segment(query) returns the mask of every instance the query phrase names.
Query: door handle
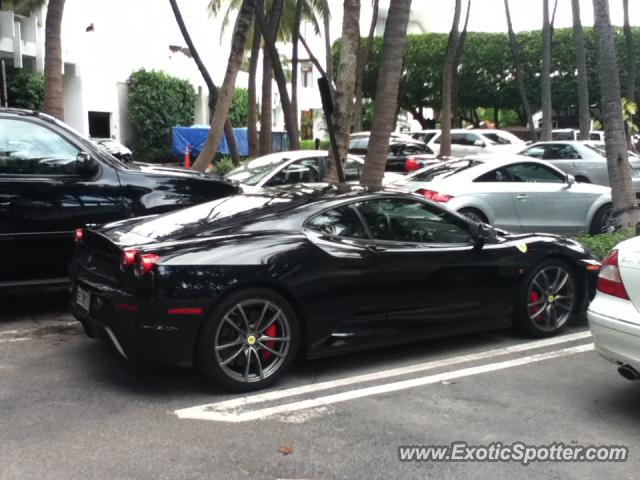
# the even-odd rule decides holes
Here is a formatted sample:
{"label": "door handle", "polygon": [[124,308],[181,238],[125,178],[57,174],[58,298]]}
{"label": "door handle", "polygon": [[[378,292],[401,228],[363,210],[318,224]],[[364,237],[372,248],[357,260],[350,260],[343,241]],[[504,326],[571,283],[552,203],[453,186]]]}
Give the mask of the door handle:
{"label": "door handle", "polygon": [[520,193],[522,194],[517,194],[516,197],[517,200],[523,200],[523,201],[528,199],[528,195],[526,194],[524,194]]}

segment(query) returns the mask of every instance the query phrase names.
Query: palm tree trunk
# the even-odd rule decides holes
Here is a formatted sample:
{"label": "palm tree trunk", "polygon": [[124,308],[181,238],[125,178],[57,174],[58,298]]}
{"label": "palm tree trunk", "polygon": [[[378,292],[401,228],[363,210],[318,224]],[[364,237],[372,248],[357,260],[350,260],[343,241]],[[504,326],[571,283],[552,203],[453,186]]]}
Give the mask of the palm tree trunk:
{"label": "palm tree trunk", "polygon": [[299,124],[298,111],[298,76],[299,44],[299,36],[302,13],[302,9],[304,0],[297,0],[296,3],[292,36],[292,51],[291,66],[292,70],[291,77],[291,104],[296,124]]}
{"label": "palm tree trunk", "polygon": [[228,116],[229,109],[232,103],[237,75],[243,59],[245,46],[255,10],[255,0],[243,0],[236,19],[230,53],[223,85],[220,89],[217,103],[211,121],[211,128],[206,142],[201,152],[193,166],[193,170],[204,171],[213,160],[220,143],[223,132],[223,126]]}
{"label": "palm tree trunk", "polygon": [[361,180],[361,184],[367,187],[377,189],[381,187],[386,165],[391,131],[397,111],[398,94],[404,54],[407,42],[407,30],[411,7],[411,0],[394,0],[390,5],[386,22],[380,62],[380,73],[377,80],[375,110],[369,143],[367,156]]}
{"label": "palm tree trunk", "polygon": [[324,37],[325,43],[325,48],[326,76],[328,80],[330,85],[334,85],[333,64],[332,50],[331,46],[330,27],[330,19],[328,15],[323,16]]}
{"label": "palm tree trunk", "polygon": [[266,48],[263,48],[262,85],[261,111],[260,116],[259,155],[265,155],[271,153],[272,149],[272,105],[273,101],[272,96],[272,72],[271,59],[269,53]]}
{"label": "palm tree trunk", "polygon": [[608,0],[593,0],[595,24],[599,62],[599,73],[601,93],[601,108],[605,134],[606,152],[613,204],[613,213],[616,225],[621,228],[634,228],[640,220],[640,214],[632,181],[631,167],[628,161],[628,152],[621,103],[621,93],[613,31],[610,20]]}
{"label": "palm tree trunk", "polygon": [[464,49],[468,31],[468,23],[470,14],[471,0],[468,0],[464,25],[460,36],[452,68],[453,72],[452,81],[452,92],[451,109],[453,120],[453,124],[455,128],[462,128],[462,120],[458,110],[459,101],[458,78],[459,77],[458,70]]}
{"label": "palm tree trunk", "polygon": [[353,131],[358,132],[363,130],[363,126],[362,122],[363,112],[362,102],[363,96],[363,83],[365,70],[370,58],[373,45],[379,9],[379,0],[373,0],[373,9],[371,21],[366,44],[364,48],[360,49],[360,53],[358,56],[358,61],[356,82],[355,95],[355,107],[353,117]]}
{"label": "palm tree trunk", "polygon": [[347,153],[349,136],[352,123],[354,107],[353,100],[355,92],[357,62],[360,39],[359,21],[360,15],[360,0],[344,0],[344,9],[342,27],[342,35],[339,68],[335,94],[334,130],[339,158],[334,158],[333,152],[329,150],[330,161],[326,179],[331,182],[337,182],[337,170],[334,166],[338,160],[342,162]]}
{"label": "palm tree trunk", "polygon": [[442,102],[441,113],[441,139],[439,157],[451,157],[451,127],[452,89],[454,70],[453,72],[455,57],[459,41],[459,24],[461,13],[461,0],[455,0],[454,18],[451,30],[449,36],[447,49],[443,72]]}
{"label": "palm tree trunk", "polygon": [[624,20],[624,26],[623,28],[627,53],[627,77],[626,94],[625,96],[629,102],[635,102],[636,82],[636,68],[635,53],[633,33],[630,26],[629,15],[629,0],[623,0]]}
{"label": "palm tree trunk", "polygon": [[552,115],[551,81],[550,72],[551,50],[551,26],[549,18],[549,0],[543,0],[543,50],[541,82],[542,84],[541,90],[542,94],[541,103],[542,103],[543,121],[541,136],[541,141],[548,141],[552,140]]}
{"label": "palm tree trunk", "polygon": [[[209,95],[209,106],[210,114],[213,114],[217,100],[218,94],[217,88],[214,83],[195,46],[189,33],[176,0],[169,0],[171,6],[177,23],[187,46],[200,72],[207,87]],[[235,163],[239,163],[239,157],[232,125],[229,119],[227,119],[224,126],[225,135],[228,143],[232,159]]]}
{"label": "palm tree trunk", "polygon": [[267,27],[267,23],[264,13],[261,9],[256,10],[256,19],[261,30],[266,49],[269,54],[275,80],[279,90],[280,98],[285,119],[285,126],[289,137],[290,147],[293,150],[298,150],[300,145],[299,130],[297,122],[294,117],[291,103],[289,93],[287,89],[287,82],[277,49],[275,44],[277,27],[282,9],[283,0],[274,0],[273,3],[271,14],[278,19],[278,23],[274,23],[275,28],[271,30]]}
{"label": "palm tree trunk", "polygon": [[520,53],[520,49],[512,24],[508,0],[504,0],[505,10],[508,29],[508,33],[512,55],[515,66],[515,76],[525,115],[531,141],[537,141],[537,134],[533,122],[531,105],[528,98],[525,81],[525,74],[523,64]]}
{"label": "palm tree trunk", "polygon": [[61,120],[64,120],[64,102],[62,68],[61,25],[63,14],[65,0],[49,0],[46,17],[45,36],[45,90],[43,111]]}
{"label": "palm tree trunk", "polygon": [[[257,97],[257,73],[260,49],[261,45],[261,37],[260,32],[254,21],[252,47],[250,57],[250,61],[248,87],[248,102],[247,121],[249,152],[249,158],[256,158],[259,154],[259,145],[257,125],[258,120]],[[262,8],[262,0],[256,1],[256,8]]]}
{"label": "palm tree trunk", "polygon": [[576,45],[576,63],[578,74],[577,82],[578,86],[579,129],[580,127],[579,140],[589,140],[590,136],[590,111],[589,98],[588,75],[585,41],[584,34],[581,22],[580,5],[580,0],[572,0],[573,25]]}

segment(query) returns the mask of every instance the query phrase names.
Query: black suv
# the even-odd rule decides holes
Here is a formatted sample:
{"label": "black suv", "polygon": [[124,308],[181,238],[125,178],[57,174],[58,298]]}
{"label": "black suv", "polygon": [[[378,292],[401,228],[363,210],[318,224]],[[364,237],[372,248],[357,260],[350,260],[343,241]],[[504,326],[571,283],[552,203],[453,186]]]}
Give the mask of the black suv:
{"label": "black suv", "polygon": [[73,254],[73,233],[76,228],[97,225],[125,218],[155,214],[189,206],[237,193],[238,187],[224,178],[183,169],[144,165],[124,164],[61,122],[47,115],[25,110],[0,108],[0,289],[24,285],[61,284],[67,282],[67,266]]}

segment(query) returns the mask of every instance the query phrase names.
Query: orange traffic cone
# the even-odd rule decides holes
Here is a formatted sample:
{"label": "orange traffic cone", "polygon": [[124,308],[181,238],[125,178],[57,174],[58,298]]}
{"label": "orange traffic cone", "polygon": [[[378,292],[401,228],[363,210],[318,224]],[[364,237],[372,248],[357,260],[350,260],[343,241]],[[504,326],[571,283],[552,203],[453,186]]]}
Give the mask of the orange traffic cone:
{"label": "orange traffic cone", "polygon": [[185,150],[184,161],[184,167],[185,169],[189,169],[191,168],[191,164],[190,153],[189,144],[186,144]]}

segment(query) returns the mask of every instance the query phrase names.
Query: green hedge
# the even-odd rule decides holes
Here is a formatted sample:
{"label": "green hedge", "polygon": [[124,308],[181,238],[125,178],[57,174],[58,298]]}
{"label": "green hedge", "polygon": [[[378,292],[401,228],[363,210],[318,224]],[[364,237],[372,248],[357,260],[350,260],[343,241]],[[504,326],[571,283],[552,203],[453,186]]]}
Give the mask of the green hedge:
{"label": "green hedge", "polygon": [[[315,140],[301,140],[300,143],[300,149],[303,150],[314,150],[315,148]],[[322,140],[320,143],[320,150],[328,150],[330,147],[330,141],[326,140]]]}
{"label": "green hedge", "polygon": [[7,67],[7,85],[8,103],[9,107],[22,108],[39,111],[43,108],[45,85],[44,76],[39,73],[30,72],[22,69]]}
{"label": "green hedge", "polygon": [[579,236],[575,239],[579,242],[594,254],[594,255],[602,260],[615,245],[625,240],[635,236],[635,232],[631,230],[625,230],[623,231],[604,234]]}
{"label": "green hedge", "polygon": [[194,123],[196,91],[189,81],[170,76],[163,72],[141,70],[133,73],[129,78],[129,104],[130,118],[134,136],[132,143],[133,154],[137,161],[146,162],[162,162],[171,160],[171,129],[175,126],[189,126]]}

